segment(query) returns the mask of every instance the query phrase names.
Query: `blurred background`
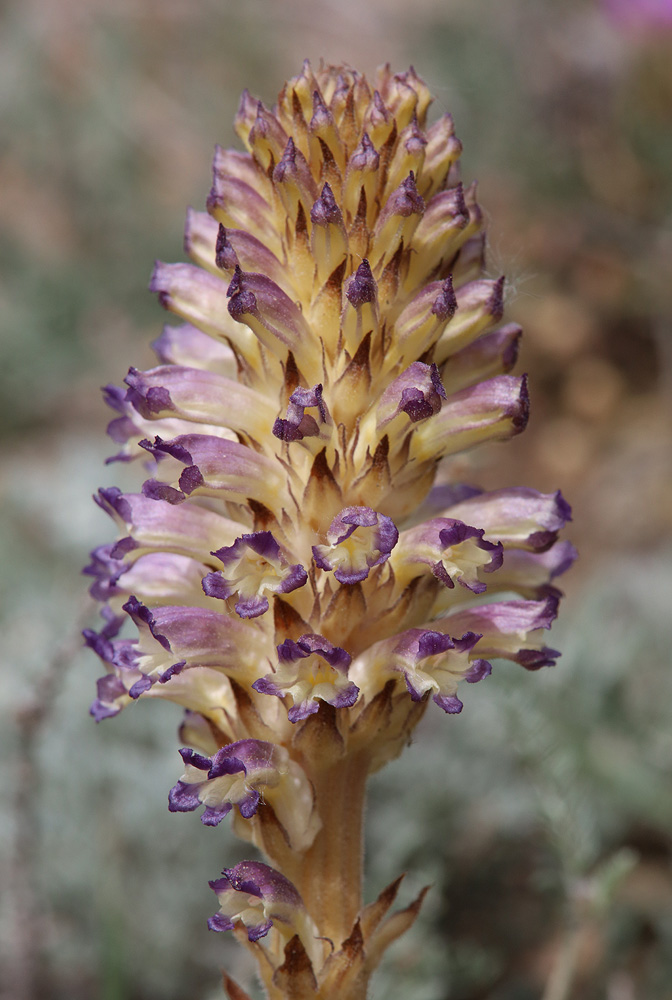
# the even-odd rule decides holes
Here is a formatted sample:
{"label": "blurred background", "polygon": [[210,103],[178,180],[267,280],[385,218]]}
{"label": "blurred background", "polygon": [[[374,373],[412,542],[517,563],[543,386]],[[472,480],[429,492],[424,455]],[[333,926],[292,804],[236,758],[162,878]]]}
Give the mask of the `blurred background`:
{"label": "blurred background", "polygon": [[303,58],[350,63],[368,74],[386,60],[399,72],[412,63],[436,95],[436,114],[451,110],[464,146],[463,177],[479,181],[481,203],[491,219],[488,274],[509,277],[508,317],[526,327],[518,370],[531,373],[532,414],[529,429],[513,442],[476,453],[469,474],[487,488],[520,484],[563,492],[575,507],[570,536],[581,551],[551,643],[564,651],[557,667],[534,676],[502,663],[487,683],[467,692],[461,717],[430,711],[412,747],[373,782],[369,813],[369,898],[405,869],[407,901],[428,881],[434,886],[413,933],[399,943],[374,982],[373,998],[403,1000],[670,1000],[672,996],[672,543],[672,3],[668,0],[412,0],[246,0],[14,0],[0,13],[1,413],[2,654],[0,747],[5,775],[0,803],[0,957],[3,1000],[212,1000],[221,996],[220,965],[255,991],[247,958],[204,923],[216,906],[206,881],[246,854],[225,829],[205,829],[194,816],[168,814],[165,795],[179,774],[176,707],[155,703],[96,727],[87,714],[100,664],[80,650],[79,629],[92,620],[80,571],[90,548],[111,537],[109,522],[89,500],[98,485],[137,488],[138,471],[102,465],[112,450],[98,386],[153,363],[149,346],[166,317],[146,288],[154,258],[181,260],[184,209],[205,205],[213,144],[235,144],[231,123],[243,86],[271,104],[284,79],[299,71]]}

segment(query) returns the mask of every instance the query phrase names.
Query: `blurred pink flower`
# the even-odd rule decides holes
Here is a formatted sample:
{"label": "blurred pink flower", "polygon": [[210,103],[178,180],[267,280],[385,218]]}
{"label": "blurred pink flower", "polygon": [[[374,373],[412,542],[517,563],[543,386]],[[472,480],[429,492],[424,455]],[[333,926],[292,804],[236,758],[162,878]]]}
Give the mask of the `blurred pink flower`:
{"label": "blurred pink flower", "polygon": [[602,6],[609,18],[620,27],[629,32],[646,32],[663,29],[672,29],[672,0],[602,0]]}

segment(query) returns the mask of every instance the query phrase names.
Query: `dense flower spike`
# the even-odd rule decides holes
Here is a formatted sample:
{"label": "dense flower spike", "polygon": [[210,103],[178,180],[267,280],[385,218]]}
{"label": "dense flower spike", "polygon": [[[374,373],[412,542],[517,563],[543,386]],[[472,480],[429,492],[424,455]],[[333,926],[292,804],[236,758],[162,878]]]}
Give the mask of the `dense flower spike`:
{"label": "dense flower spike", "polygon": [[481,442],[502,441],[525,429],[529,407],[526,376],[513,375],[521,329],[503,320],[505,279],[484,277],[485,231],[474,185],[464,189],[457,169],[461,148],[448,114],[428,125],[429,91],[413,70],[395,75],[384,66],[372,83],[347,67],[312,68],[307,62],[270,109],[244,93],[235,123],[244,151],[216,150],[207,213],[189,210],[184,242],[193,264],[157,264],[150,284],[163,306],[184,322],[166,327],[154,345],[159,365],[145,372],[130,367],[123,388],[106,387],[118,460],[144,459],[150,474],[137,494],[104,488],[96,500],[115,522],[120,537],[91,553],[92,595],[103,604],[103,627],[85,638],[107,667],[91,711],[101,721],[137,700],[160,696],[184,706],[183,774],[169,794],[171,811],[203,810],[202,823],[214,827],[230,812],[236,833],[256,844],[270,863],[243,861],[212,883],[222,909],[209,923],[213,930],[233,930],[256,949],[268,996],[364,998],[369,977],[386,946],[413,921],[420,901],[385,921],[396,887],[361,910],[361,825],[366,777],[401,751],[430,701],[452,716],[462,710],[458,686],[487,678],[496,657],[536,670],[559,655],[540,638],[558,611],[557,578],[575,559],[573,546],[557,538],[571,511],[561,495],[514,487],[488,493],[454,482],[452,456]]}

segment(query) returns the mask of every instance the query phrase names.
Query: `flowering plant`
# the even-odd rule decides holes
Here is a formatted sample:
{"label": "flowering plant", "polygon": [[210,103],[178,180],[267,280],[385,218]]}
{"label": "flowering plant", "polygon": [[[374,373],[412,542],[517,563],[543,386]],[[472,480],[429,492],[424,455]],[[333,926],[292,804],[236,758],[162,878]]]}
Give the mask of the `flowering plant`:
{"label": "flowering plant", "polygon": [[[483,278],[485,229],[473,186],[464,190],[457,173],[461,147],[448,114],[427,127],[430,93],[412,69],[398,76],[384,66],[374,87],[347,67],[312,69],[306,62],[300,75],[286,84],[273,111],[244,93],[235,123],[246,152],[217,149],[207,213],[188,212],[185,245],[195,264],[157,264],[150,286],[185,325],[166,327],[154,345],[160,365],[144,373],[131,367],[123,389],[107,387],[107,401],[119,413],[108,428],[123,461],[144,456],[153,467],[139,494],[101,488],[97,501],[118,525],[120,537],[92,554],[93,595],[103,603],[104,628],[84,636],[106,666],[91,713],[101,721],[141,698],[167,698],[186,709],[181,729],[183,772],[168,796],[171,811],[202,810],[201,821],[215,827],[230,813],[235,830],[267,859],[241,862],[210,883],[220,907],[208,924],[215,931],[232,931],[254,952],[269,997],[365,997],[369,978],[387,946],[413,923],[423,898],[390,915],[400,878],[366,906],[362,899],[362,818],[367,777],[401,752],[430,702],[449,715],[462,711],[458,685],[487,678],[493,658],[507,658],[533,671],[555,660],[542,635],[555,617],[559,594],[552,581],[572,563],[575,550],[557,535],[571,514],[561,495],[514,487],[488,493],[452,481],[450,457],[481,442],[507,439],[524,429],[529,411],[526,378],[512,375],[521,330],[516,324],[501,325],[504,281]],[[242,998],[242,989],[226,978],[230,997]],[[135,637],[120,637],[121,626],[131,621]]]}

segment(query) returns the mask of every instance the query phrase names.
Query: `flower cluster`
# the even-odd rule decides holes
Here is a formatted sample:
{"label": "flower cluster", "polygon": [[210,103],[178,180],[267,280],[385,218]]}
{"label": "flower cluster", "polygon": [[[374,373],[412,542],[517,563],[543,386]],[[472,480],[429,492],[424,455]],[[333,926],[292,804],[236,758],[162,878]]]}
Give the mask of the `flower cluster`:
{"label": "flower cluster", "polygon": [[210,928],[236,931],[258,952],[269,997],[281,997],[290,978],[294,995],[360,996],[384,948],[413,921],[420,901],[389,918],[398,882],[363,909],[361,895],[361,819],[366,776],[399,753],[430,702],[451,715],[463,709],[458,686],[488,677],[493,658],[506,658],[534,670],[558,656],[543,640],[560,598],[553,580],[573,562],[574,548],[557,537],[571,513],[561,495],[514,487],[488,493],[451,481],[451,457],[481,442],[505,440],[525,429],[528,413],[526,377],[512,375],[521,330],[514,324],[502,324],[503,280],[484,278],[484,228],[474,186],[464,189],[457,170],[461,147],[447,113],[428,126],[429,91],[413,70],[397,75],[383,67],[374,85],[347,67],[312,69],[307,62],[270,110],[245,92],[235,122],[244,152],[216,149],[207,213],[188,212],[185,243],[194,264],[157,264],[150,284],[163,306],[184,321],[167,327],[154,345],[160,364],[145,373],[131,367],[123,388],[107,387],[106,398],[117,414],[108,428],[123,461],[143,457],[151,471],[138,494],[102,488],[96,501],[116,521],[120,538],[92,553],[93,595],[103,603],[104,626],[85,636],[106,667],[91,714],[103,720],[140,698],[162,697],[183,706],[183,774],[169,795],[172,811],[204,809],[201,821],[214,827],[230,812],[237,832],[259,848],[271,865],[245,861],[211,884],[221,907]]}

